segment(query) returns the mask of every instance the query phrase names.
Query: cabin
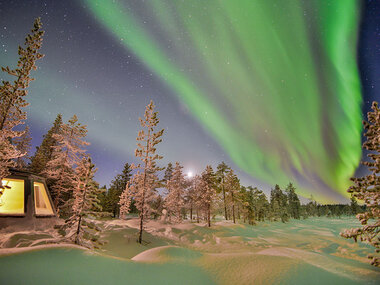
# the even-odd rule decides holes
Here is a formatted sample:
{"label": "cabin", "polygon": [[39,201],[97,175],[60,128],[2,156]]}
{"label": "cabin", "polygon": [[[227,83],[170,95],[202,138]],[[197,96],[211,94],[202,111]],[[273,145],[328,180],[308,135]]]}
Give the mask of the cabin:
{"label": "cabin", "polygon": [[56,212],[44,178],[29,172],[11,169],[11,175],[3,179],[2,182],[4,189],[0,189],[0,229],[13,225],[18,225],[23,228],[35,228],[36,225],[41,224],[46,224],[50,221],[57,218]]}

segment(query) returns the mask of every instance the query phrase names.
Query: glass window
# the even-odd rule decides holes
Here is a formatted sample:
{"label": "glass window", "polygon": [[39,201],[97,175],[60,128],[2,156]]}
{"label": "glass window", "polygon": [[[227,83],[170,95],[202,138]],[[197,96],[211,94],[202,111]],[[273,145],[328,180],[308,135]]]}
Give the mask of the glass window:
{"label": "glass window", "polygon": [[50,201],[46,191],[45,185],[42,183],[38,182],[34,182],[34,194],[35,210],[35,214],[38,215],[54,215]]}
{"label": "glass window", "polygon": [[11,215],[20,215],[24,214],[24,180],[12,179],[5,179],[1,181],[5,188],[6,189],[0,189],[0,214]]}

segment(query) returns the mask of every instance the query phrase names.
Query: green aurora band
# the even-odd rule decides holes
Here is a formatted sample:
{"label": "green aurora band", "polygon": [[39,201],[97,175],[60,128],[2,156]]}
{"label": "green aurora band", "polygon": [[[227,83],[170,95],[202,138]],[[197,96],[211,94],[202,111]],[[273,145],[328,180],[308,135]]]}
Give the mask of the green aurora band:
{"label": "green aurora band", "polygon": [[361,92],[356,60],[356,53],[360,8],[358,1],[351,0],[339,1],[302,0],[262,1],[243,0],[235,1],[225,0],[213,1],[195,0],[187,1],[155,0],[122,2],[107,0],[86,0],[86,4],[95,17],[123,45],[168,85],[229,155],[236,165],[252,176],[270,184],[277,183],[283,186],[291,180],[299,186],[299,193],[305,197],[312,195],[321,202],[337,201],[347,195],[346,190],[361,157]]}

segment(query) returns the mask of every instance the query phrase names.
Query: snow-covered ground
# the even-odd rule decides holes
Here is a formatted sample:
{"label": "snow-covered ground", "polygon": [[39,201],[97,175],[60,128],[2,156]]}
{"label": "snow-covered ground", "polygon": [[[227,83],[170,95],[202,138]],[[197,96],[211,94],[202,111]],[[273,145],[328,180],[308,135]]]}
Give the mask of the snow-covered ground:
{"label": "snow-covered ground", "polygon": [[[85,266],[80,263],[81,256],[87,260],[96,256],[96,262],[112,259],[124,262],[126,267],[141,266],[147,270],[161,266],[167,270],[162,273],[170,279],[184,268],[196,270],[202,278],[198,279],[191,275],[187,276],[189,284],[215,283],[220,284],[270,284],[274,283],[293,284],[376,284],[380,277],[380,270],[369,265],[366,256],[374,249],[365,245],[341,238],[338,233],[343,229],[357,225],[357,221],[352,218],[333,219],[319,218],[284,223],[261,223],[256,226],[252,226],[221,221],[208,228],[203,224],[186,222],[176,225],[155,221],[147,223],[143,237],[144,245],[137,244],[138,220],[134,218],[127,220],[98,221],[104,226],[103,238],[109,242],[95,252],[87,251],[80,255],[74,250],[64,253],[65,257],[70,254],[77,258],[78,266]],[[2,247],[0,254],[19,252],[21,248],[28,249],[39,249],[49,246],[57,237],[53,230],[47,233],[37,232],[20,232],[1,235],[0,243]],[[7,262],[11,256],[0,257],[0,279],[7,275],[6,267],[10,266]],[[44,262],[45,255],[41,253],[34,262]],[[60,256],[63,252],[47,249],[50,254]],[[17,262],[25,262],[22,253]],[[142,280],[136,279],[137,284],[146,277],[150,280],[147,276],[141,275]],[[182,268],[175,272],[176,265]],[[155,282],[161,284],[160,277]],[[163,284],[177,284],[168,282]]]}

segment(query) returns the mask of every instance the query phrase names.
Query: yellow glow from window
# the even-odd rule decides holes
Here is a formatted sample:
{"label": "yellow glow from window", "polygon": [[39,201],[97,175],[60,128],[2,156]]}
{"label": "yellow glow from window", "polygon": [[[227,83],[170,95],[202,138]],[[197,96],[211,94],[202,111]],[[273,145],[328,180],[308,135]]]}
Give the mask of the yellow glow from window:
{"label": "yellow glow from window", "polygon": [[44,184],[39,182],[34,182],[34,193],[35,213],[37,215],[54,215],[50,201],[47,194],[46,189]]}
{"label": "yellow glow from window", "polygon": [[12,179],[5,179],[1,181],[4,186],[8,186],[11,188],[1,189],[3,193],[0,197],[0,214],[19,215],[24,213],[24,180]]}

